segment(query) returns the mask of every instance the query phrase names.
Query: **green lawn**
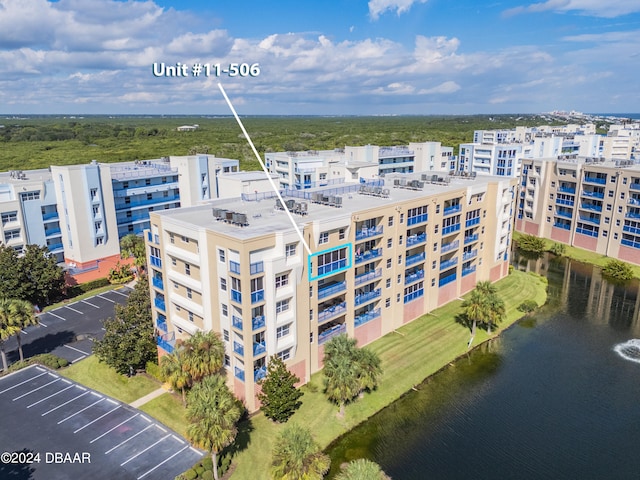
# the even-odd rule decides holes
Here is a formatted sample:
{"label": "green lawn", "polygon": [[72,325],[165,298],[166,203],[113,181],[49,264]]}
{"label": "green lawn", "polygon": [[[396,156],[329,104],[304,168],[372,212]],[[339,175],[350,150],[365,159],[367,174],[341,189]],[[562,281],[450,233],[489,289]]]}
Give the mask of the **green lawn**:
{"label": "green lawn", "polygon": [[58,371],[64,376],[79,383],[126,403],[130,403],[139,398],[159,388],[162,384],[144,375],[137,375],[130,378],[124,375],[117,374],[114,369],[104,363],[100,363],[95,355],[91,355],[85,359]]}
{"label": "green lawn", "polygon": [[185,410],[182,406],[181,399],[176,395],[169,393],[165,393],[138,408],[147,413],[184,437],[186,434],[186,423]]}
{"label": "green lawn", "polygon": [[[467,351],[469,330],[454,321],[454,316],[460,312],[460,301],[454,301],[427,315],[372,343],[370,347],[380,355],[384,371],[378,390],[347,406],[344,420],[337,418],[338,407],[328,402],[322,392],[322,372],[316,373],[310,383],[316,386],[315,392],[311,392],[309,386],[304,387],[303,405],[291,420],[309,427],[323,448],[336,438],[391,403],[413,387]],[[237,442],[247,446],[236,455],[237,467],[233,479],[267,479],[273,438],[283,426],[274,424],[260,413],[250,419],[249,434],[241,433]],[[534,299],[540,306],[546,301],[546,281],[538,276],[515,271],[497,284],[500,296],[504,299],[507,309],[507,318],[500,327],[504,329],[523,315],[515,309],[525,299]],[[478,331],[474,345],[478,345],[489,338],[485,331]]]}

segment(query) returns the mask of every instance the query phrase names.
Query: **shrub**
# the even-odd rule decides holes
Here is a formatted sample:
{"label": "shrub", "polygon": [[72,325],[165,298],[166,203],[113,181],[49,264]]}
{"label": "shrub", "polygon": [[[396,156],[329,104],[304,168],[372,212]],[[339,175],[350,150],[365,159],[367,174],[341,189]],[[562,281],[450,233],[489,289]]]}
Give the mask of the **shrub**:
{"label": "shrub", "polygon": [[189,480],[194,480],[196,479],[198,475],[196,471],[193,469],[189,469],[183,474],[186,479]]}
{"label": "shrub", "polygon": [[538,254],[542,254],[545,250],[545,244],[544,240],[540,238],[533,235],[524,234],[517,240],[518,248],[521,250],[528,253]]}
{"label": "shrub", "polygon": [[213,480],[214,478],[213,472],[210,470],[208,470],[203,473],[200,478],[203,480]]}
{"label": "shrub", "polygon": [[213,462],[210,456],[206,456],[208,457],[203,458],[201,462],[200,462],[202,466],[203,466],[205,470],[212,470],[213,468]]}
{"label": "shrub", "polygon": [[36,355],[25,360],[16,362],[9,366],[6,373],[14,372],[34,364],[39,364],[52,369],[57,369],[68,366],[69,362],[65,359],[49,353]]}
{"label": "shrub", "polygon": [[537,304],[534,300],[530,299],[522,302],[516,309],[522,312],[527,313],[534,311],[538,306]]}
{"label": "shrub", "polygon": [[133,279],[133,273],[129,265],[118,262],[115,267],[110,270],[108,278],[109,282],[113,284],[123,284],[128,282]]}
{"label": "shrub", "polygon": [[614,259],[610,259],[607,263],[602,270],[602,274],[610,279],[621,281],[626,281],[632,279],[634,275],[633,270],[630,265],[620,260]]}
{"label": "shrub", "polygon": [[557,256],[561,256],[565,254],[566,250],[566,245],[561,243],[555,243],[550,247],[550,252]]}
{"label": "shrub", "polygon": [[194,467],[194,469],[198,476],[199,477],[203,474],[205,470],[202,466],[203,465],[198,465]]}
{"label": "shrub", "polygon": [[158,364],[152,361],[148,361],[145,366],[145,370],[147,374],[148,374],[157,380],[164,383],[164,379],[161,373],[161,372],[160,368]]}

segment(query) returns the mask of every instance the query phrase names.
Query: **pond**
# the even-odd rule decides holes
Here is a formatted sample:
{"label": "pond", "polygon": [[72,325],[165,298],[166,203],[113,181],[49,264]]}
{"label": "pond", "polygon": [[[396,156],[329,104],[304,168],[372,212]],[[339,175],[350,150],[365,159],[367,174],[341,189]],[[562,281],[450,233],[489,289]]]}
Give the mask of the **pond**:
{"label": "pond", "polygon": [[602,279],[598,268],[565,259],[545,257],[537,260],[522,260],[516,267],[546,275],[549,280],[549,301],[542,310],[514,325],[499,337],[460,359],[336,442],[327,450],[332,459],[332,476],[342,462],[364,457],[376,461],[393,480],[454,479],[640,479],[640,339],[640,307],[639,285],[636,280],[625,286],[613,285]]}

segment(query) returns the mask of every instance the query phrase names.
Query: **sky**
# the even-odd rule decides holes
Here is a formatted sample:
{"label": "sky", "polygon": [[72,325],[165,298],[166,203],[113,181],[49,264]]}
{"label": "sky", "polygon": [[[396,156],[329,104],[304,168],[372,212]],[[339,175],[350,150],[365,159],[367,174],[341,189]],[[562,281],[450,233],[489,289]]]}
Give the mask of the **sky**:
{"label": "sky", "polygon": [[[219,89],[221,83],[239,115],[396,115],[536,113],[558,110],[610,113],[640,113],[640,0],[502,0],[483,2],[479,0],[234,0],[128,0],[0,0],[0,114],[104,114],[227,115],[231,113]],[[193,66],[203,65],[202,74],[194,76]],[[237,63],[238,75],[232,75]]]}

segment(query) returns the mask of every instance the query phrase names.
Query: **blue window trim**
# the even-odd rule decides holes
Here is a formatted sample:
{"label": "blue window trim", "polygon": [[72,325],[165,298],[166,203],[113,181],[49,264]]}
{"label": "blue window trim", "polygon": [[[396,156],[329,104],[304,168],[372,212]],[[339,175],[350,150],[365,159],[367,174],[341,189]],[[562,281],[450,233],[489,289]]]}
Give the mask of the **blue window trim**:
{"label": "blue window trim", "polygon": [[[314,253],[308,256],[308,278],[309,282],[331,276],[351,268],[353,263],[353,248],[352,243],[349,243]],[[313,258],[334,251],[347,248],[345,259],[345,266],[325,274],[313,276]]]}

